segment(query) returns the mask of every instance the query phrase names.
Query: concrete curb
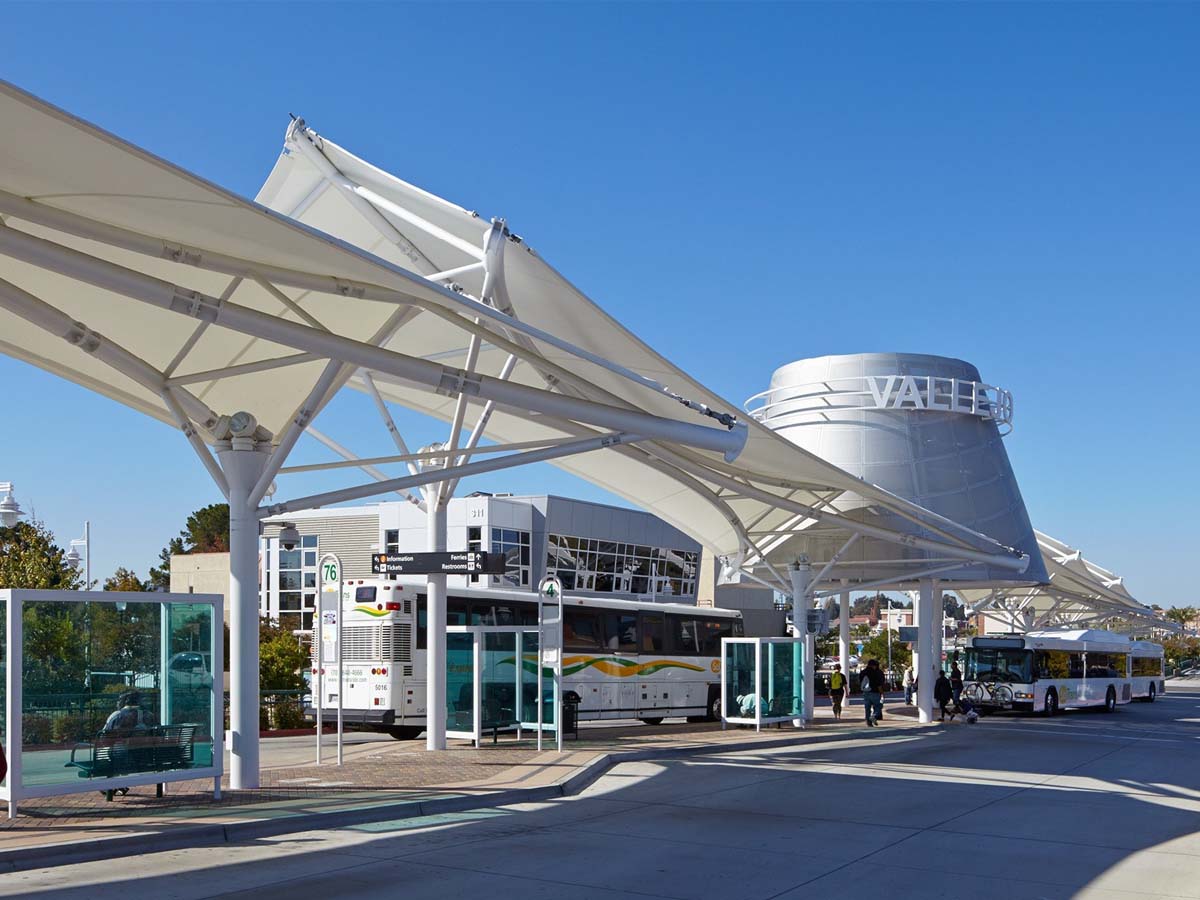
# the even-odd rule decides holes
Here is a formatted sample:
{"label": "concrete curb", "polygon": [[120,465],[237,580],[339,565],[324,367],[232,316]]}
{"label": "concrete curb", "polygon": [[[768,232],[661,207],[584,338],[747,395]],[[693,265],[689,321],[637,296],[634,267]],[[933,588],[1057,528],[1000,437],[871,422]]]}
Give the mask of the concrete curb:
{"label": "concrete curb", "polygon": [[[235,843],[312,830],[329,829],[406,818],[415,818],[554,799],[579,794],[617,764],[632,762],[806,746],[856,738],[869,732],[817,734],[800,740],[793,736],[770,740],[742,741],[717,746],[657,747],[600,754],[576,772],[550,785],[499,790],[481,794],[423,800],[407,800],[333,812],[290,814],[241,822],[173,827],[167,824],[162,831],[132,833],[83,843],[64,843],[0,850],[0,873],[81,863],[170,850]],[[889,728],[884,726],[869,734],[878,737],[927,732],[930,727]]]}

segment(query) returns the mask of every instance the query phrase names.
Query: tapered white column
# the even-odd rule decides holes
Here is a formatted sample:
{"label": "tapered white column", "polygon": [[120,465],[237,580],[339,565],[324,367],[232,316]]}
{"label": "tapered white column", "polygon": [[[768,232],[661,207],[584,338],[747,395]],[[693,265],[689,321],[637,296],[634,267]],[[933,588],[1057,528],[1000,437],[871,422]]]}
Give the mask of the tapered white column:
{"label": "tapered white column", "polygon": [[930,661],[932,657],[932,623],[934,619],[933,581],[929,580],[922,580],[919,585],[919,590],[914,612],[917,620],[918,634],[916,653],[914,657],[914,671],[918,682],[917,699],[918,719],[920,723],[929,723],[932,719],[933,676]]}
{"label": "tapered white column", "polygon": [[250,492],[263,472],[268,454],[266,446],[258,445],[250,438],[235,438],[215,446],[229,486],[230,528],[230,586],[227,600],[230,613],[230,717],[231,745],[230,784],[233,789],[257,788],[259,784],[259,546],[259,520],[249,501]]}
{"label": "tapered white column", "polygon": [[[842,672],[849,684],[850,628],[849,624],[850,612],[850,590],[844,590],[839,596],[839,658]],[[847,696],[845,705],[849,705]]]}
{"label": "tapered white column", "polygon": [[[446,748],[446,657],[447,653],[446,620],[447,575],[428,575],[427,584],[427,603],[426,744],[427,750],[441,750]],[[447,545],[447,509],[431,490],[427,500],[427,549],[432,552],[445,552]]]}
{"label": "tapered white column", "polygon": [[811,565],[806,557],[802,557],[788,569],[792,584],[793,635],[804,637],[802,700],[802,720],[798,720],[793,723],[799,725],[813,720],[814,682],[815,665],[814,661],[815,637],[807,632],[807,613],[812,605],[809,591],[812,575]]}
{"label": "tapered white column", "polygon": [[932,601],[933,614],[931,622],[931,639],[930,668],[934,684],[942,667],[942,656],[944,637],[944,621],[943,590],[939,582],[934,581],[933,586]]}

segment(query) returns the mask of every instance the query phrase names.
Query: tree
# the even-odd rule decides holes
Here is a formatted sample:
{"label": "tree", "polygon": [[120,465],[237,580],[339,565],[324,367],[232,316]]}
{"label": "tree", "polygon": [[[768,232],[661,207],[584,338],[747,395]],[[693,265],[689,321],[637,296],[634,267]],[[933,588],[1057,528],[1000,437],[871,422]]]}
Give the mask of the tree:
{"label": "tree", "polygon": [[1174,607],[1167,610],[1165,614],[1167,619],[1187,627],[1197,616],[1197,608],[1190,606],[1186,607]]}
{"label": "tree", "polygon": [[104,580],[103,591],[118,591],[141,592],[148,590],[148,583],[139,579],[135,572],[120,566],[111,577]]}
{"label": "tree", "polygon": [[66,554],[54,541],[53,535],[41,521],[19,522],[10,528],[0,527],[0,588],[75,590],[82,586],[80,573],[66,562]]}
{"label": "tree", "polygon": [[191,553],[229,552],[229,505],[224,503],[210,505],[195,511],[187,518],[184,529],[178,537],[172,538],[159,555],[159,565],[150,569],[149,586],[153,589],[168,590],[170,582],[170,556]]}
{"label": "tree", "polygon": [[[888,633],[880,632],[864,642],[860,660],[865,660],[873,658],[880,660],[881,665],[886,666],[888,658]],[[901,669],[911,663],[911,652],[908,645],[898,640],[893,630],[892,649],[891,657],[893,669]]]}
{"label": "tree", "polygon": [[260,690],[267,691],[297,690],[303,688],[305,684],[301,671],[309,666],[309,655],[293,634],[264,617],[260,622]]}
{"label": "tree", "polygon": [[961,622],[966,620],[966,615],[965,608],[954,594],[948,593],[943,593],[943,608],[945,616],[955,620]]}

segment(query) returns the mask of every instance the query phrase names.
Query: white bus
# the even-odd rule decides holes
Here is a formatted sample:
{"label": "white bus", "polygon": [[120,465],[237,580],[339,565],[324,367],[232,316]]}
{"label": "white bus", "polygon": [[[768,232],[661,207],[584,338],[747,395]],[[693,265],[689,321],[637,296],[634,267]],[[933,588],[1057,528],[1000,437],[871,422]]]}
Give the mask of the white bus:
{"label": "white bus", "polygon": [[1153,703],[1158,695],[1165,693],[1164,652],[1162,645],[1148,641],[1133,641],[1132,646],[1130,668],[1133,698]]}
{"label": "white bus", "polygon": [[1063,631],[1036,631],[1021,635],[972,638],[965,651],[964,696],[981,709],[1009,709],[1055,715],[1060,709],[1101,706],[1111,713],[1118,705],[1130,702],[1133,696],[1133,680],[1130,676],[1130,661],[1136,646],[1127,636],[1101,630],[1067,630]]}
{"label": "white bus", "polygon": [[[685,716],[693,720],[720,718],[720,638],[743,635],[741,615],[738,611],[679,604],[568,597],[563,599],[563,690],[579,694],[578,719],[639,719],[652,726],[667,717]],[[343,586],[342,662],[345,668],[343,718],[345,724],[365,725],[399,739],[417,738],[426,725],[426,582],[374,578],[348,581]],[[472,587],[448,591],[447,625],[537,626],[537,596],[528,592]],[[325,664],[323,718],[328,725],[336,719],[337,669]],[[449,719],[460,697],[447,697]],[[305,715],[315,723],[315,709],[308,707]],[[522,697],[523,707],[536,702],[534,697]]]}

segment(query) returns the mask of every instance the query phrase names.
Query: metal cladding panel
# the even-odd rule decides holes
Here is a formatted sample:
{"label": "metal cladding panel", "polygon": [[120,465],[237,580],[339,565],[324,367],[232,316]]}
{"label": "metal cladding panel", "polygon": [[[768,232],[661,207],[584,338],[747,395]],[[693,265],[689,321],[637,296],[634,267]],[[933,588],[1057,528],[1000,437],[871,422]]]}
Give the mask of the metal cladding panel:
{"label": "metal cladding panel", "polygon": [[[296,523],[298,529],[303,535],[318,535],[320,553],[336,553],[342,561],[344,578],[371,578],[371,553],[380,540],[380,529],[378,512],[360,515],[305,519]],[[263,530],[265,537],[277,537],[281,527],[276,524],[265,524]]]}
{"label": "metal cladding panel", "polygon": [[[849,472],[1030,556],[1029,570],[1019,576],[982,566],[968,566],[937,576],[941,580],[963,582],[1042,582],[1047,576],[1034,533],[1003,443],[1001,429],[1011,421],[1011,398],[1003,391],[983,384],[977,368],[961,360],[921,354],[875,353],[823,357],[797,361],[777,369],[758,409],[753,410],[759,420],[790,441]],[[852,549],[839,575],[868,577],[867,561],[897,558],[897,547],[865,539]],[[880,514],[865,500],[844,497],[834,504],[844,513],[870,515],[872,521],[921,535],[920,527],[888,512]],[[827,559],[834,549],[818,540],[804,550],[816,559]],[[905,550],[904,558],[919,558],[920,554]],[[801,549],[795,541],[788,550]]]}

